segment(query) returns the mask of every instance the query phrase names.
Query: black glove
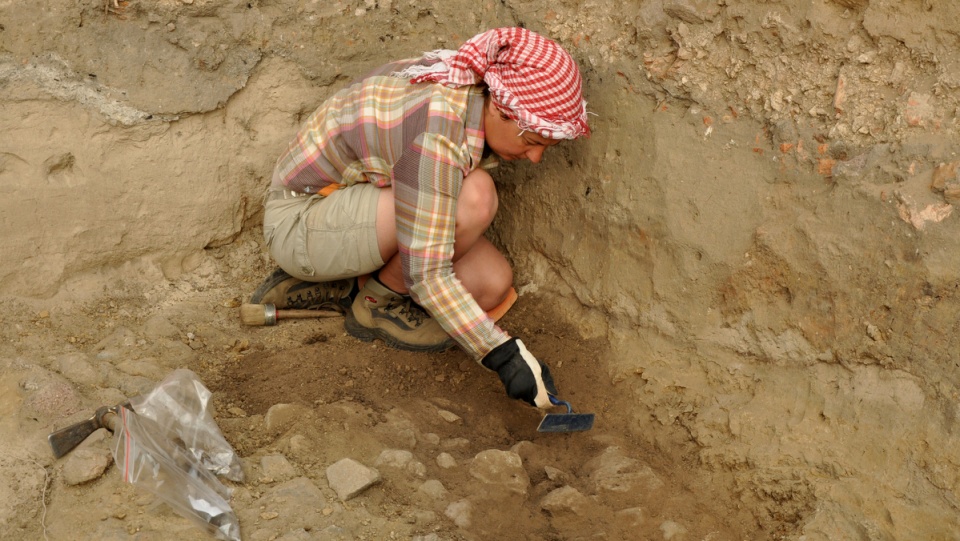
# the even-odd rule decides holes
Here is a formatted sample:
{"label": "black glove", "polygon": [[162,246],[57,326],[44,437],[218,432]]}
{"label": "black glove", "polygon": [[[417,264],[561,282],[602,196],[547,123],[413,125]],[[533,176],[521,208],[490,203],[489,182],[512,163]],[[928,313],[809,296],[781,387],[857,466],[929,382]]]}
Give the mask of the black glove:
{"label": "black glove", "polygon": [[555,396],[557,392],[548,367],[534,357],[526,348],[520,339],[513,338],[490,351],[480,362],[486,367],[497,372],[509,397],[516,399],[521,399],[537,407],[547,407],[552,406],[547,393]]}

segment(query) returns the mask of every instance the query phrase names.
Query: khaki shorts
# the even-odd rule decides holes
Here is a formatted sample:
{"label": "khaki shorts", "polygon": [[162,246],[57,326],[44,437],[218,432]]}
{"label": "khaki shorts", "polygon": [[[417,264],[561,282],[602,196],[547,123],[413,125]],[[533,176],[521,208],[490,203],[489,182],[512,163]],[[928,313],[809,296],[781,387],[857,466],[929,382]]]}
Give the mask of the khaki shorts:
{"label": "khaki shorts", "polygon": [[364,183],[336,191],[326,197],[297,194],[288,190],[271,189],[266,195],[263,232],[269,252],[279,266],[292,276],[307,281],[325,281],[358,276],[372,272],[384,265],[379,250],[376,232],[376,213],[380,189],[372,185]]}

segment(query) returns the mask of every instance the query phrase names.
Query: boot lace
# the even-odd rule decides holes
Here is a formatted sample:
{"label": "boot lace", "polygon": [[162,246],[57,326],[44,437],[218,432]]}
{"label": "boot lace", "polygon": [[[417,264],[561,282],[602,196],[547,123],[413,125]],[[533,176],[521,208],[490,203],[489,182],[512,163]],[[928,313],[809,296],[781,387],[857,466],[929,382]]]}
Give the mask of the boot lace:
{"label": "boot lace", "polygon": [[411,297],[407,296],[401,296],[391,302],[387,309],[389,311],[399,307],[399,310],[396,311],[396,316],[411,324],[415,327],[419,327],[426,320],[430,318],[429,314],[420,306],[415,303]]}

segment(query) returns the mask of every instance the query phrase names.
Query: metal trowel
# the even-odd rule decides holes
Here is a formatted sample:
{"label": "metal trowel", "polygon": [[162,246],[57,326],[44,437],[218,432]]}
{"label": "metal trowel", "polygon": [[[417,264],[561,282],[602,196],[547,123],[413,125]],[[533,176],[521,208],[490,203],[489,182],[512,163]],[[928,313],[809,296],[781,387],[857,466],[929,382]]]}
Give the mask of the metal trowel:
{"label": "metal trowel", "polygon": [[551,403],[556,406],[565,406],[567,411],[564,413],[549,413],[544,416],[538,427],[538,432],[544,432],[563,433],[585,431],[590,430],[593,426],[595,414],[591,413],[574,413],[571,404],[552,395],[548,395]]}

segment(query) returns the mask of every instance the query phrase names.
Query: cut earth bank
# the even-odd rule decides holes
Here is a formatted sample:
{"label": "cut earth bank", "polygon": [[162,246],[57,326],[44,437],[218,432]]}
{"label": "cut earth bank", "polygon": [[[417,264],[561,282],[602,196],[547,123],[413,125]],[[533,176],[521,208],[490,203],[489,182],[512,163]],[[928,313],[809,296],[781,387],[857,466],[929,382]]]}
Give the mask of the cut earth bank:
{"label": "cut earth bank", "polygon": [[[959,539],[957,416],[960,314],[957,101],[960,4],[927,0],[742,1],[656,0],[623,4],[585,1],[210,1],[54,2],[0,5],[0,189],[5,258],[1,261],[0,538],[204,539],[209,537],[118,478],[104,457],[109,440],[91,441],[84,459],[53,460],[44,440],[48,432],[152,386],[174,368],[189,367],[214,391],[218,424],[244,460],[247,482],[236,485],[232,502],[246,539],[589,539]],[[594,133],[590,140],[558,146],[541,165],[500,167],[501,211],[492,236],[515,264],[521,301],[503,323],[553,366],[562,393],[579,408],[599,414],[594,432],[572,436],[537,436],[538,413],[504,398],[494,378],[459,353],[410,356],[344,337],[340,320],[302,321],[258,330],[239,326],[236,307],[271,268],[259,240],[260,197],[276,157],[301,120],[344,81],[383,61],[457,44],[484,28],[521,24],[562,42],[582,66]],[[381,482],[344,503],[328,484],[325,468],[344,457],[379,470]]]}

